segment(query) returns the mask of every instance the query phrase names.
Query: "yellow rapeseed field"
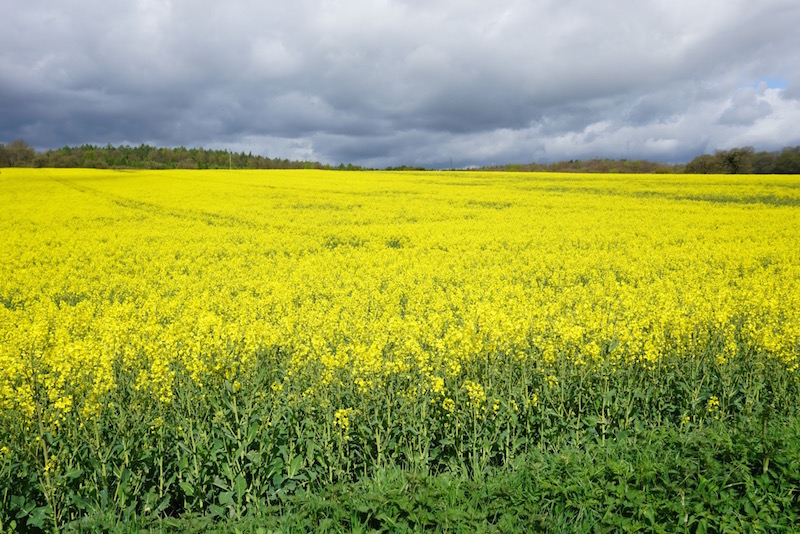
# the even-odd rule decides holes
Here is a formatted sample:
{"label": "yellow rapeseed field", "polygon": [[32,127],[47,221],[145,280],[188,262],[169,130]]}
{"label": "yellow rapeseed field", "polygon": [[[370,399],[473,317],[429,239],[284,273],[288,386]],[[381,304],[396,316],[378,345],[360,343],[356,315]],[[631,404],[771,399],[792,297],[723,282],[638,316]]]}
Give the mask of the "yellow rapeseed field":
{"label": "yellow rapeseed field", "polygon": [[[51,426],[72,415],[91,419],[121,384],[170,404],[180,376],[206,388],[247,379],[264,352],[277,354],[283,371],[264,395],[315,396],[324,408],[326,391],[346,384],[364,398],[377,393],[388,380],[402,380],[406,396],[431,395],[442,410],[498,410],[499,402],[481,371],[496,361],[537,361],[547,384],[557,384],[560,366],[653,366],[666,354],[687,358],[712,350],[719,365],[749,354],[767,355],[793,371],[800,365],[800,182],[796,176],[602,175],[451,172],[219,171],[124,171],[72,169],[2,169],[0,183],[0,411],[34,419],[38,409]],[[330,406],[337,426],[346,430],[357,413],[347,405]]]}

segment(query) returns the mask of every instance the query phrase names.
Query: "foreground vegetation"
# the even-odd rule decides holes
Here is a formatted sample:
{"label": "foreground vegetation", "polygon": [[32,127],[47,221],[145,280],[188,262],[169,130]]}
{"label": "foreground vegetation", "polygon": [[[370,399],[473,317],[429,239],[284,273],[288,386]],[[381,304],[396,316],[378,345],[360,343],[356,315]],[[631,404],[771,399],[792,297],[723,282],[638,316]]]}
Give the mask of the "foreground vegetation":
{"label": "foreground vegetation", "polygon": [[[4,463],[6,526],[36,525],[89,530],[201,530],[254,531],[258,528],[296,531],[377,529],[392,532],[418,529],[551,532],[635,529],[666,532],[793,530],[800,522],[800,419],[763,401],[746,410],[729,410],[724,417],[707,403],[694,409],[692,420],[681,424],[668,421],[692,410],[690,405],[677,410],[688,382],[678,375],[696,373],[687,365],[661,373],[669,398],[656,399],[664,390],[630,392],[631,375],[610,380],[608,389],[597,383],[583,384],[579,392],[548,391],[536,410],[513,411],[503,406],[489,420],[460,412],[443,421],[428,404],[437,399],[427,395],[415,402],[395,401],[392,406],[361,403],[359,409],[372,409],[342,429],[333,416],[306,402],[293,406],[260,400],[268,383],[253,380],[235,392],[231,383],[208,394],[182,387],[170,409],[119,405],[90,423],[74,420],[45,435],[43,445],[21,426],[12,431],[17,444],[26,444]],[[730,391],[733,402],[754,403],[742,383]],[[648,419],[646,405],[665,412],[659,422]],[[714,364],[699,370],[715,386]],[[578,384],[584,378],[576,374],[563,379]],[[44,466],[39,459],[43,447],[50,458]],[[632,405],[629,421],[619,412]],[[632,399],[637,393],[648,398],[640,403]],[[761,392],[762,400],[775,397]],[[389,421],[392,407],[396,422]]]}
{"label": "foreground vegetation", "polygon": [[800,516],[800,283],[800,188],[796,177],[535,175],[515,173],[130,171],[4,169],[0,175],[0,232],[6,244],[0,251],[0,525],[2,529],[315,530],[524,530],[791,531]]}

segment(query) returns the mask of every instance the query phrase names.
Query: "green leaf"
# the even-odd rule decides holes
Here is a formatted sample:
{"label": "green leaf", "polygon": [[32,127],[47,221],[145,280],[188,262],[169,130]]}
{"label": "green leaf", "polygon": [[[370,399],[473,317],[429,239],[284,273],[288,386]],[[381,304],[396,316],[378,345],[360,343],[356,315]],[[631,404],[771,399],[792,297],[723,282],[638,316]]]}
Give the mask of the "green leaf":
{"label": "green leaf", "polygon": [[49,520],[52,515],[52,509],[48,506],[40,506],[33,510],[28,519],[27,523],[29,525],[44,529],[45,523]]}
{"label": "green leaf", "polygon": [[234,492],[228,491],[219,493],[218,501],[221,505],[225,506],[229,505],[233,503]]}
{"label": "green leaf", "polygon": [[155,514],[159,514],[168,508],[172,500],[170,495],[166,495],[159,503],[155,510],[154,511]]}
{"label": "green leaf", "polygon": [[70,480],[72,480],[79,477],[83,474],[83,470],[79,468],[76,467],[69,470],[65,473],[65,477]]}
{"label": "green leaf", "polygon": [[247,489],[247,483],[244,477],[240,473],[236,478],[234,482],[234,489],[236,493],[238,501],[241,501]]}
{"label": "green leaf", "polygon": [[193,486],[186,482],[182,480],[179,484],[180,488],[183,490],[184,494],[190,497],[194,496],[194,490]]}
{"label": "green leaf", "polygon": [[246,454],[246,458],[253,464],[257,467],[262,464],[262,458],[261,454],[257,451],[251,451]]}
{"label": "green leaf", "polygon": [[302,467],[303,463],[303,456],[297,456],[292,459],[287,474],[287,478],[292,478],[296,476],[299,472]]}

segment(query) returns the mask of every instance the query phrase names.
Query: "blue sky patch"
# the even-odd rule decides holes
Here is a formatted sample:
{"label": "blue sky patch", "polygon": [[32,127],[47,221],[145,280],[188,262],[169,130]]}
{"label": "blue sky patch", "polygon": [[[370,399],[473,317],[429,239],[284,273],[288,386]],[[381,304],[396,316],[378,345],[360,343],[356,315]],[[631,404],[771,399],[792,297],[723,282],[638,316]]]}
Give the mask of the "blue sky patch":
{"label": "blue sky patch", "polygon": [[754,84],[754,87],[757,87],[760,82],[762,81],[766,83],[768,88],[773,89],[784,89],[788,87],[787,81],[781,78],[777,77],[768,77],[760,80]]}

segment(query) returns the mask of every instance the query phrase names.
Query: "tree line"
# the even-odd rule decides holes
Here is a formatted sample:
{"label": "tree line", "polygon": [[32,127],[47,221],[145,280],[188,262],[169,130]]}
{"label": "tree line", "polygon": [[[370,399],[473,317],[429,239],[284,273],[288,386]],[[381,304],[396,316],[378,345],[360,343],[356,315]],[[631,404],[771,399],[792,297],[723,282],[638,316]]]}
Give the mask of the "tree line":
{"label": "tree line", "polygon": [[24,141],[18,140],[5,145],[0,144],[0,167],[114,168],[161,169],[286,169],[333,168],[315,161],[294,161],[286,159],[272,158],[249,153],[199,148],[161,148],[143,144],[136,146],[121,145],[117,146],[107,145],[103,147],[88,144],[76,147],[65,147],[41,152],[37,152]]}
{"label": "tree line", "polygon": [[588,173],[675,173],[683,171],[683,165],[675,165],[644,160],[611,159],[603,158],[594,158],[586,160],[574,160],[544,163],[510,164],[498,166],[479,167],[478,170],[521,172],[565,172]]}
{"label": "tree line", "polygon": [[712,155],[705,154],[695,158],[685,166],[685,173],[705,174],[800,174],[800,146],[785,148],[779,151],[771,152],[762,151],[756,153],[753,147],[734,148],[729,150],[718,150]]}
{"label": "tree line", "polygon": [[756,152],[753,147],[733,148],[729,150],[717,150],[712,154],[704,154],[696,157],[686,164],[670,164],[654,162],[645,160],[605,159],[574,160],[549,163],[508,164],[500,166],[481,167],[479,170],[538,172],[620,173],[677,173],[700,174],[800,174],[800,146],[770,152],[764,151]]}
{"label": "tree line", "polygon": [[[170,169],[309,169],[364,170],[361,166],[351,164],[334,166],[313,161],[296,161],[228,151],[199,148],[161,148],[143,144],[136,146],[97,146],[88,144],[75,147],[66,147],[39,152],[22,140],[16,140],[5,145],[0,143],[0,167],[46,167]],[[637,173],[748,174],[800,174],[800,145],[772,152],[756,152],[753,147],[732,148],[698,156],[686,164],[669,164],[644,160],[604,159],[573,160],[547,163],[508,164],[471,168],[475,170],[531,172]],[[398,167],[387,167],[387,170],[420,170],[424,167],[402,165]]]}

